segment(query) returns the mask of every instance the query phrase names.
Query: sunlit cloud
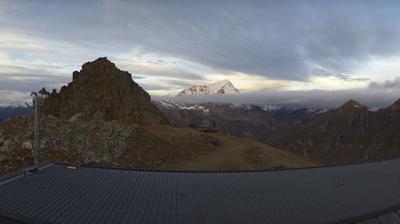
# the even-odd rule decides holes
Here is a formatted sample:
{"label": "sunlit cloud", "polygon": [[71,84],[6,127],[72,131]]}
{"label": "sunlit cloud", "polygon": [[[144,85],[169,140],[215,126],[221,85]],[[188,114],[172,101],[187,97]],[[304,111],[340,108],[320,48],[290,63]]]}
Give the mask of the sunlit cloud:
{"label": "sunlit cloud", "polygon": [[370,57],[370,59],[365,63],[357,68],[354,72],[356,74],[361,74],[364,76],[371,78],[373,80],[390,80],[394,77],[400,76],[400,56],[393,56],[391,57]]}
{"label": "sunlit cloud", "polygon": [[30,93],[28,92],[24,92],[12,90],[0,90],[0,106],[7,106],[12,105],[21,106],[25,104],[26,102],[30,102],[31,100]]}
{"label": "sunlit cloud", "polygon": [[307,82],[286,81],[286,86],[282,89],[289,90],[312,90],[316,89],[325,90],[339,90],[356,88],[360,88],[368,86],[370,79],[363,79],[351,78],[343,79],[343,77],[333,76],[311,76]]}
{"label": "sunlit cloud", "polygon": [[226,79],[230,80],[236,88],[240,90],[240,92],[248,92],[260,90],[266,88],[278,89],[286,86],[285,81],[281,80],[272,80],[260,75],[240,73],[241,72],[232,72],[228,73],[220,74],[215,74],[211,73],[206,75],[208,83],[204,82],[200,84],[209,84],[210,81],[215,82],[220,81]]}

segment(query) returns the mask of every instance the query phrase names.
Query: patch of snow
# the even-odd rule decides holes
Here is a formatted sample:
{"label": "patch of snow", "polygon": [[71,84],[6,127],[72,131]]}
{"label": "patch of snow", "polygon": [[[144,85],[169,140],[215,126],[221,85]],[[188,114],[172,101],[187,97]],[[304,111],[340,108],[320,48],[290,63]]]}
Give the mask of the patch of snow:
{"label": "patch of snow", "polygon": [[204,106],[194,105],[190,105],[192,106],[183,106],[179,109],[186,110],[203,110],[205,109]]}
{"label": "patch of snow", "polygon": [[283,108],[282,106],[270,105],[266,105],[261,108],[265,111],[267,111],[269,112],[279,110]]}
{"label": "patch of snow", "polygon": [[369,111],[376,112],[382,109],[381,107],[376,107],[372,108],[369,108]]}
{"label": "patch of snow", "polygon": [[239,92],[233,85],[229,80],[224,80],[222,81],[207,85],[195,85],[187,89],[182,90],[178,95],[178,96],[197,95],[219,95],[234,94],[238,94]]}
{"label": "patch of snow", "polygon": [[308,111],[306,112],[318,114],[324,113],[330,110],[327,108],[311,108],[306,110]]}

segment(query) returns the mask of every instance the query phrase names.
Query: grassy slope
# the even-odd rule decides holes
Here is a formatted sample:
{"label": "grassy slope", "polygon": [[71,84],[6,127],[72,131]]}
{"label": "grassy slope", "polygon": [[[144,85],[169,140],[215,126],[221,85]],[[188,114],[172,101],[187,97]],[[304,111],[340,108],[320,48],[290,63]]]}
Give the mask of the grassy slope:
{"label": "grassy slope", "polygon": [[[84,123],[72,123],[60,120],[48,119],[43,123],[42,139],[53,139],[56,145],[45,147],[49,144],[43,144],[44,149],[41,155],[41,159],[67,163],[78,161],[92,163],[102,163],[103,158],[109,158],[107,165],[120,167],[154,169],[201,170],[237,170],[260,169],[272,169],[276,167],[287,167],[285,168],[315,166],[316,164],[308,160],[249,139],[243,139],[225,135],[221,133],[204,133],[188,128],[173,128],[166,125],[138,126],[128,126],[115,122],[91,121]],[[22,150],[20,147],[24,141],[32,140],[32,132],[31,119],[19,117],[11,120],[0,126],[0,130],[5,139],[12,139],[18,147],[12,152],[5,154],[9,159],[5,162],[0,162],[0,171],[9,171],[20,167],[24,164],[32,163],[30,150]],[[111,156],[113,148],[121,144],[126,144],[126,149],[119,157]],[[81,141],[88,142],[88,148],[78,150]],[[94,161],[90,159],[90,154],[95,154],[98,160]],[[127,130],[127,135],[122,134]]]}
{"label": "grassy slope", "polygon": [[264,144],[258,142],[253,140],[238,138],[220,133],[200,133],[191,129],[182,128],[180,129],[165,127],[151,127],[148,130],[156,135],[166,137],[177,134],[179,135],[191,133],[196,133],[203,136],[203,138],[208,139],[216,147],[209,150],[195,153],[194,159],[188,160],[183,160],[159,167],[165,169],[190,170],[237,170],[272,169],[278,167],[290,168],[316,166],[317,164],[309,160]]}

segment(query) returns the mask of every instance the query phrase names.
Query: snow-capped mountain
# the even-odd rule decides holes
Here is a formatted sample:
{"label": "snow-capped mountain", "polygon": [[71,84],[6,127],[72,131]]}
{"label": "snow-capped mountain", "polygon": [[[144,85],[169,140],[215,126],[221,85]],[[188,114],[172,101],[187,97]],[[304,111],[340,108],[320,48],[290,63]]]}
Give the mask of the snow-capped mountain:
{"label": "snow-capped mountain", "polygon": [[238,94],[239,92],[233,85],[229,80],[224,80],[219,82],[218,82],[207,85],[195,85],[189,88],[182,90],[178,95],[178,96],[197,95],[215,95],[234,94]]}

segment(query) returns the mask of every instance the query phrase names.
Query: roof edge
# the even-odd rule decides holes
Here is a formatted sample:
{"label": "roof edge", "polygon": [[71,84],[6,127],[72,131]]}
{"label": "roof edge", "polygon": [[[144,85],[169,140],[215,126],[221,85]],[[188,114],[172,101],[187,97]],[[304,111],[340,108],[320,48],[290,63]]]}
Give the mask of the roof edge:
{"label": "roof edge", "polygon": [[[354,166],[366,164],[377,163],[396,160],[400,160],[397,156],[396,158],[390,158],[378,160],[368,161],[362,161],[353,163],[341,164],[337,164],[317,166],[306,167],[290,168],[285,168],[269,169],[247,170],[185,170],[163,169],[155,169],[135,168],[113,167],[108,165],[92,164],[84,164],[80,167],[105,169],[118,170],[138,171],[147,172],[158,172],[163,173],[167,172],[172,173],[242,173],[246,172],[250,173],[255,172],[268,172],[289,171],[300,170],[315,169],[330,168],[335,167]],[[55,163],[55,164],[68,166],[71,164],[63,163]]]}
{"label": "roof edge", "polygon": [[[379,216],[384,215],[388,213],[395,212],[396,214],[398,209],[399,210],[400,209],[400,205],[396,205],[396,206],[387,207],[387,208],[381,210],[375,211],[356,217],[345,219],[331,224],[343,224],[352,223],[356,223],[369,220],[372,219],[378,219]],[[400,214],[399,215],[400,217]]]}
{"label": "roof edge", "polygon": [[[28,170],[33,169],[33,166],[27,166],[27,167],[20,169],[4,175],[0,176],[0,186],[7,183],[20,178],[24,176]],[[38,168],[39,170],[43,170],[55,164],[56,163],[53,163],[48,161],[44,161],[40,163],[39,162]]]}

